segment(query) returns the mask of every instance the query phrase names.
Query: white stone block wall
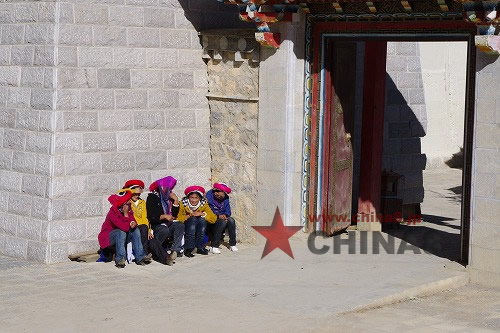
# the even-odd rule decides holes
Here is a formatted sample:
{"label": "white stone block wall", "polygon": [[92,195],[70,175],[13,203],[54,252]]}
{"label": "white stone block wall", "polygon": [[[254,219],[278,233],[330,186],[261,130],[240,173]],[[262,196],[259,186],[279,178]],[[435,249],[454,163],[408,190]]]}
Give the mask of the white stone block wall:
{"label": "white stone block wall", "polygon": [[426,135],[427,121],[427,115],[420,62],[418,43],[414,42],[388,42],[387,57],[386,96],[385,100],[384,129],[383,170],[393,171],[404,176],[398,187],[398,197],[403,200],[403,205],[418,204],[423,201],[424,194],[422,170],[426,167],[426,158],[421,149],[421,138]]}
{"label": "white stone block wall", "polygon": [[0,208],[0,252],[16,257],[50,263],[66,260],[67,254],[96,248],[98,232],[109,207],[106,198],[120,188],[128,178],[140,178],[148,185],[153,180],[170,174],[178,179],[177,192],[180,196],[186,186],[193,184],[210,185],[209,112],[207,98],[207,68],[201,57],[202,51],[196,30],[234,26],[239,20],[234,8],[228,8],[216,15],[224,7],[216,1],[184,0],[69,0],[65,1],[5,1],[0,4],[1,35],[0,40],[0,187],[6,194]]}
{"label": "white stone block wall", "polygon": [[202,53],[197,33],[192,23],[185,18],[185,12],[180,3],[151,1],[115,1],[111,4],[92,3],[92,1],[61,2],[61,18],[64,22],[59,25],[59,53],[57,73],[57,126],[54,151],[56,163],[52,192],[54,211],[50,231],[50,261],[62,261],[67,254],[95,247],[99,228],[109,207],[106,198],[109,194],[117,191],[127,179],[138,178],[149,184],[157,178],[171,175],[178,179],[176,191],[181,196],[186,185],[198,184],[210,186],[209,111],[205,96],[207,87],[206,66],[201,57]]}
{"label": "white stone block wall", "polygon": [[5,253],[15,257],[44,262],[47,261],[48,227],[50,200],[50,182],[51,150],[53,139],[53,112],[55,97],[55,1],[3,1],[0,6],[0,189],[3,195],[0,206],[0,253]]}
{"label": "white stone block wall", "polygon": [[458,153],[463,144],[465,105],[466,54],[467,46],[465,42],[389,42],[387,58],[387,90],[385,114],[384,159],[383,167],[388,170],[392,170],[405,176],[399,187],[400,196],[403,200],[403,204],[416,204],[422,202],[424,193],[422,170],[429,168],[448,168],[445,162],[452,158],[453,154]]}
{"label": "white stone block wall", "polygon": [[476,87],[474,143],[472,193],[472,203],[470,263],[471,280],[489,287],[500,288],[500,154],[500,97],[498,93],[500,89],[500,83],[498,76],[500,69],[500,57],[478,52],[476,66]]}

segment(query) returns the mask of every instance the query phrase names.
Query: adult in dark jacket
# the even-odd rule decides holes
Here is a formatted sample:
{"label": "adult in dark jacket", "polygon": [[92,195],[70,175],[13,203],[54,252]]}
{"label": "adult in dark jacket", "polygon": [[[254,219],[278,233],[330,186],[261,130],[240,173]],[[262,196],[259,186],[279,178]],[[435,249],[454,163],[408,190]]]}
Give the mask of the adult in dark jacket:
{"label": "adult in dark jacket", "polygon": [[168,176],[152,183],[149,188],[151,192],[148,196],[146,203],[147,217],[151,226],[155,238],[164,246],[168,238],[173,238],[173,244],[169,250],[176,253],[178,256],[182,256],[181,248],[182,238],[184,234],[184,224],[176,221],[175,220],[179,211],[179,203],[178,198],[172,191],[177,182],[175,178]]}
{"label": "adult in dark jacket", "polygon": [[219,248],[223,232],[227,228],[229,232],[230,242],[229,242],[231,251],[235,252],[238,251],[236,244],[236,224],[234,218],[231,217],[232,214],[228,195],[231,193],[231,189],[224,183],[215,183],[212,189],[207,192],[206,195],[210,208],[217,216],[217,222],[213,225],[209,226],[209,232],[211,239],[211,253],[220,253]]}
{"label": "adult in dark jacket", "polygon": [[101,231],[98,236],[98,239],[101,249],[108,249],[114,246],[116,250],[115,261],[117,267],[121,268],[125,267],[126,259],[126,244],[131,241],[137,265],[143,265],[150,262],[150,257],[146,258],[143,251],[143,247],[141,241],[141,236],[129,204],[132,194],[131,190],[125,190],[117,194],[112,195],[107,199],[112,205],[102,226]]}
{"label": "adult in dark jacket", "polygon": [[146,202],[140,198],[144,188],[144,183],[140,180],[133,179],[126,182],[122,189],[130,189],[132,193],[132,196],[130,200],[131,204],[131,208],[141,234],[141,239],[145,255],[152,254],[153,259],[163,264],[173,265],[176,254],[172,255],[171,251],[166,251],[159,241],[154,236],[149,222],[147,216]]}

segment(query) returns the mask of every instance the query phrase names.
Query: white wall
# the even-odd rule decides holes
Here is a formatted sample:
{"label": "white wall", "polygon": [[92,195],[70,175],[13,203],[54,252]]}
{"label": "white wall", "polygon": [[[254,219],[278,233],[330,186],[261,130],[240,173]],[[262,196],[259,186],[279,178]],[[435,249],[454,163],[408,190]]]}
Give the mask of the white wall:
{"label": "white wall", "polygon": [[181,194],[186,185],[197,184],[209,186],[211,177],[209,105],[206,96],[208,86],[206,65],[203,60],[197,29],[225,27],[239,24],[236,6],[224,13],[219,10],[223,5],[213,1],[129,1],[62,0],[40,1],[0,2],[0,22],[2,33],[0,40],[0,188],[4,195],[0,209],[0,252],[14,257],[50,263],[67,260],[67,254],[98,248],[97,236],[109,206],[106,198],[131,178],[141,179],[147,184],[156,179],[168,175],[178,178],[176,193]]}
{"label": "white wall", "polygon": [[[478,51],[476,63],[476,81],[475,108],[476,114],[475,121],[473,163],[471,232],[470,264],[471,282],[480,283],[488,287],[500,288],[500,218],[500,158],[500,97],[498,93],[500,89],[500,81],[498,73],[500,72],[500,58]],[[493,38],[500,39],[500,35]]]}
{"label": "white wall", "polygon": [[271,224],[277,205],[279,208],[285,225],[300,225],[302,162],[302,147],[304,72],[304,35],[305,31],[304,20],[299,23],[285,23],[274,25],[273,29],[281,33],[282,42],[279,50],[261,49],[261,58],[259,80],[259,119],[257,175],[257,220],[260,225]]}
{"label": "white wall", "polygon": [[463,145],[463,135],[465,104],[466,67],[467,53],[467,42],[420,42],[419,45],[425,101],[427,112],[427,133],[422,139],[422,151],[427,157],[427,169],[446,167],[444,162],[450,159],[454,153],[458,153]]}

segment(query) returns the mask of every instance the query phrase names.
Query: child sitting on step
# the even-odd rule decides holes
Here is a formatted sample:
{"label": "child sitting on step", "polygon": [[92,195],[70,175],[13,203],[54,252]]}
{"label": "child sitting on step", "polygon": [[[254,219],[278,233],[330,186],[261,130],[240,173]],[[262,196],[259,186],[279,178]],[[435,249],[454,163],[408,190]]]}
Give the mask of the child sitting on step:
{"label": "child sitting on step", "polygon": [[108,199],[111,205],[111,207],[106,217],[99,234],[98,239],[101,250],[108,251],[114,248],[116,252],[115,259],[115,263],[118,268],[125,268],[126,260],[126,244],[131,241],[135,255],[137,265],[145,265],[151,261],[150,257],[144,255],[143,248],[141,243],[140,232],[137,227],[137,223],[131,210],[130,205],[130,200],[132,196],[132,190],[126,189],[112,195]]}
{"label": "child sitting on step", "polygon": [[214,224],[217,218],[210,208],[207,201],[204,197],[205,189],[200,186],[190,186],[184,191],[185,197],[181,200],[177,220],[184,223],[185,227],[185,248],[184,255],[187,257],[194,257],[193,251],[196,247],[198,254],[206,255],[209,253],[205,248],[204,239],[207,223]]}
{"label": "child sitting on step", "polygon": [[150,224],[147,215],[146,202],[140,197],[143,191],[145,184],[140,180],[128,180],[123,187],[125,189],[130,189],[132,193],[131,202],[131,208],[141,234],[141,240],[144,250],[144,254],[147,255],[151,252],[153,259],[161,263],[171,266],[175,260],[176,254],[171,251],[166,251],[160,242],[154,235]]}
{"label": "child sitting on step", "polygon": [[206,195],[210,208],[217,216],[217,222],[209,227],[211,236],[211,253],[220,253],[219,245],[222,240],[222,235],[225,230],[228,229],[230,238],[229,243],[231,251],[235,252],[238,251],[236,244],[236,224],[234,218],[231,217],[231,209],[229,199],[229,194],[231,193],[231,189],[225,183],[215,183],[212,189],[208,191]]}

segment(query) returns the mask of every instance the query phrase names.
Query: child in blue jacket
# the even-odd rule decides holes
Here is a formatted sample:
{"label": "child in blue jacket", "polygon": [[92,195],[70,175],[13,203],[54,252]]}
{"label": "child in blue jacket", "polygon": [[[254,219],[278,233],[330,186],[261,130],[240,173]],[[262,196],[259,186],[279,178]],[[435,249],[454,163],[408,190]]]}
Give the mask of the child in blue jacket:
{"label": "child in blue jacket", "polygon": [[231,251],[235,252],[238,251],[236,244],[236,225],[235,221],[231,216],[231,209],[228,195],[231,193],[231,189],[224,183],[215,183],[212,189],[205,194],[211,209],[217,216],[217,219],[216,223],[210,226],[208,232],[211,239],[211,252],[215,254],[220,254],[221,252],[219,248],[222,234],[227,227],[229,232],[230,242],[229,242]]}

